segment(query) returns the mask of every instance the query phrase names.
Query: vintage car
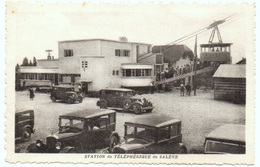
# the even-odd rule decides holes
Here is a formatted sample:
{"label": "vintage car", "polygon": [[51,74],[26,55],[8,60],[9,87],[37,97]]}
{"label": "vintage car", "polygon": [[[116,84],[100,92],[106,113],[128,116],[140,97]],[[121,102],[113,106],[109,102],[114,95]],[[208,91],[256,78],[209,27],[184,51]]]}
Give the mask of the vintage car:
{"label": "vintage car", "polygon": [[30,140],[32,132],[33,134],[34,132],[34,110],[25,110],[21,111],[16,111],[15,116],[15,140],[22,140],[20,141],[26,142]]}
{"label": "vintage car", "polygon": [[27,151],[33,153],[93,153],[97,150],[106,150],[111,151],[114,146],[121,140],[117,132],[115,132],[116,120],[116,113],[114,110],[102,109],[89,109],[85,110],[82,110],[59,116],[59,131],[48,136],[46,140],[46,144],[43,143],[43,141],[38,140],[34,143],[28,146]]}
{"label": "vintage car", "polygon": [[100,99],[97,103],[97,106],[100,106],[100,108],[112,108],[118,110],[131,111],[135,113],[135,114],[139,114],[143,112],[151,112],[153,109],[154,108],[152,103],[148,100],[145,98],[143,98],[135,96],[135,91],[130,89],[118,88],[106,88],[108,89],[104,89],[100,90]]}
{"label": "vintage car", "polygon": [[66,102],[70,104],[74,103],[75,101],[79,101],[77,102],[82,103],[83,99],[83,96],[79,93],[81,92],[76,92],[74,91],[74,87],[70,86],[54,86],[51,91],[51,95],[50,97],[53,102],[56,102],[56,100],[61,100]]}
{"label": "vintage car", "polygon": [[233,124],[226,124],[219,127],[212,131],[206,136],[205,140],[205,144],[204,153],[209,154],[245,154],[246,149],[245,134],[245,125]]}
{"label": "vintage car", "polygon": [[156,116],[148,116],[144,118],[139,118],[133,121],[129,122],[125,122],[124,129],[125,130],[124,135],[124,141],[114,147],[112,151],[114,153],[121,153],[150,154],[183,154],[187,153],[187,149],[183,143],[182,144],[181,122],[180,120],[161,115]]}

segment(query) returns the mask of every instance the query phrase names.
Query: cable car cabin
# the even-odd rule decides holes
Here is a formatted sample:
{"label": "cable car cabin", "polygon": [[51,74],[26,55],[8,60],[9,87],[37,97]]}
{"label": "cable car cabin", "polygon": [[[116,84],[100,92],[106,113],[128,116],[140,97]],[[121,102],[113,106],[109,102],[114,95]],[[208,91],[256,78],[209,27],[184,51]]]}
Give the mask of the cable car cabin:
{"label": "cable car cabin", "polygon": [[200,45],[201,49],[201,52],[200,57],[201,61],[206,62],[215,62],[221,64],[231,64],[232,60],[231,53],[231,47],[232,43],[210,43],[208,44],[202,44]]}

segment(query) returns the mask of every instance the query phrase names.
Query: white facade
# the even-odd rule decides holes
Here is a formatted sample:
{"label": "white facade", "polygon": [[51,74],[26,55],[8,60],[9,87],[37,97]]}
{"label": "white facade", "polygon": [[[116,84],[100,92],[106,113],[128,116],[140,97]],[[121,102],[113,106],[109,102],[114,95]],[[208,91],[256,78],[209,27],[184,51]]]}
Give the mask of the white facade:
{"label": "white facade", "polygon": [[[136,63],[138,54],[143,54],[149,51],[151,44],[146,44],[126,42],[108,40],[100,39],[93,39],[91,40],[85,40],[63,41],[59,42],[59,72],[62,76],[60,78],[66,77],[70,77],[71,74],[76,75],[80,75],[80,81],[83,83],[87,83],[88,91],[97,91],[104,88],[109,87],[122,87],[122,72],[121,65],[125,63]],[[59,82],[63,83],[62,78]]]}

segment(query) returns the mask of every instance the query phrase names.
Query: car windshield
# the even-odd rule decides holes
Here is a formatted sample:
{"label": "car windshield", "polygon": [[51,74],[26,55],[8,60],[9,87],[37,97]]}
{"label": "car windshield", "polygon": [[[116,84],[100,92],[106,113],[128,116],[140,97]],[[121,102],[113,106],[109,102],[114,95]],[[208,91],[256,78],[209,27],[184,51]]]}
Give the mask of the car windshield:
{"label": "car windshield", "polygon": [[59,126],[62,127],[68,127],[80,129],[82,130],[84,125],[84,120],[82,119],[71,119],[64,118],[60,119],[60,121]]}
{"label": "car windshield", "polygon": [[132,126],[127,126],[126,133],[126,138],[140,138],[142,139],[155,141],[155,129],[151,128],[136,127]]}
{"label": "car windshield", "polygon": [[220,153],[237,154],[244,154],[245,152],[245,145],[241,145],[230,143],[215,141],[209,140],[206,142],[205,149],[205,153]]}

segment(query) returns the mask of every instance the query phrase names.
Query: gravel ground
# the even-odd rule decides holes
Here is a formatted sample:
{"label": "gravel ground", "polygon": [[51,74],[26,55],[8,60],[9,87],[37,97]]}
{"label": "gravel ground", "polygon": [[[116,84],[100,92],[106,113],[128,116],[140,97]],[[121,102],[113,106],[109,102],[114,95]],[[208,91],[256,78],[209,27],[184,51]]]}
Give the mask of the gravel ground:
{"label": "gravel ground", "polygon": [[[197,96],[193,96],[193,91],[191,96],[180,96],[179,90],[174,90],[171,92],[141,95],[152,101],[155,107],[152,113],[145,113],[140,115],[136,115],[132,113],[121,112],[117,112],[117,122],[116,130],[122,137],[124,133],[124,122],[133,120],[138,117],[146,117],[147,114],[161,114],[180,119],[182,122],[182,126],[183,142],[191,153],[191,150],[197,150],[202,151],[205,137],[208,133],[217,127],[224,124],[229,123],[245,124],[245,105],[239,104],[239,105],[223,101],[217,101],[213,99],[213,91],[197,91]],[[35,95],[34,101],[29,101],[28,92],[16,92],[16,110],[32,108],[35,112],[35,127],[36,131],[29,142],[23,143],[16,143],[15,148],[17,152],[25,152],[28,145],[34,142],[38,139],[45,141],[46,137],[52,133],[57,131],[58,127],[58,117],[59,115],[75,111],[79,109],[97,108],[96,103],[98,99],[96,98],[84,98],[83,103],[77,104],[69,104],[61,102],[54,103],[49,99],[49,94],[37,93]]]}

